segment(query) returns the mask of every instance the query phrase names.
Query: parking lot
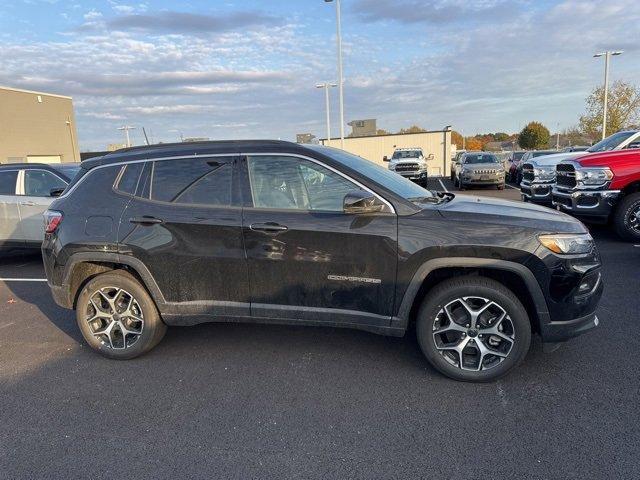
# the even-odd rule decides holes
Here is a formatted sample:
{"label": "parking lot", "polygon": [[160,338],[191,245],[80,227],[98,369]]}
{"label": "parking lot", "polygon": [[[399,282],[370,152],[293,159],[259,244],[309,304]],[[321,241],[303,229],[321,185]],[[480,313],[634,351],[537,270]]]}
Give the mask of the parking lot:
{"label": "parking lot", "polygon": [[[110,361],[93,352],[83,343],[72,312],[56,307],[44,282],[44,276],[39,255],[11,255],[0,260],[0,478],[449,478],[637,478],[640,414],[638,410],[640,338],[636,333],[640,307],[637,282],[640,259],[640,248],[619,240],[604,227],[592,230],[602,254],[605,291],[598,311],[601,327],[545,355],[536,340],[525,362],[509,376],[490,385],[453,382],[434,371],[422,355],[412,331],[403,338],[389,338],[363,332],[328,328],[226,324],[209,324],[186,328],[171,328],[159,346],[145,356],[126,362]],[[503,191],[486,189],[464,192],[520,200],[519,190],[510,186]],[[456,191],[448,179],[430,179],[429,189]]]}

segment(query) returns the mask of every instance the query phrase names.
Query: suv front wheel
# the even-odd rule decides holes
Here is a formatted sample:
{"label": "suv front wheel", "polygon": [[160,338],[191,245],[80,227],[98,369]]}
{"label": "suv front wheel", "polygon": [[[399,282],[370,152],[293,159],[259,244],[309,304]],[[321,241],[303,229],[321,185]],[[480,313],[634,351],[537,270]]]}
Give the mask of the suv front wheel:
{"label": "suv front wheel", "polygon": [[88,282],[78,297],[76,312],[77,323],[86,342],[95,350],[107,357],[114,359],[131,359],[148,351],[160,341],[166,332],[166,328],[151,297],[146,290],[133,276],[122,270],[118,270],[99,275]]}
{"label": "suv front wheel", "polygon": [[635,242],[640,241],[640,193],[636,193],[625,196],[618,205],[613,216],[613,224],[617,234],[625,240]]}
{"label": "suv front wheel", "polygon": [[423,352],[431,364],[444,375],[463,381],[491,381],[504,375],[519,364],[527,354],[531,340],[531,325],[525,309],[514,293],[495,280],[483,277],[459,277],[442,282],[429,292],[419,310],[416,327],[418,340]]}

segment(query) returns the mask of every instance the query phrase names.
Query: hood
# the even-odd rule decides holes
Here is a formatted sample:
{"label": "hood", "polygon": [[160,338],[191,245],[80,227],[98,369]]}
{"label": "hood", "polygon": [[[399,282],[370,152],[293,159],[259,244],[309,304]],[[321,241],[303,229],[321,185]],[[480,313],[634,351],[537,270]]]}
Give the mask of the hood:
{"label": "hood", "polygon": [[437,208],[445,218],[457,219],[461,221],[485,224],[499,224],[530,228],[541,233],[586,233],[587,229],[581,222],[566,214],[544,207],[529,203],[511,201],[492,198],[456,194],[455,198]]}
{"label": "hood", "polygon": [[640,149],[631,149],[627,150],[616,150],[580,156],[574,160],[580,163],[581,166],[588,167],[611,166],[618,163],[622,163],[624,164],[631,163],[636,165],[640,164]]}
{"label": "hood", "polygon": [[564,160],[569,160],[575,158],[579,156],[584,156],[586,152],[564,152],[556,154],[546,155],[530,159],[526,162],[535,166],[555,166],[560,162]]}

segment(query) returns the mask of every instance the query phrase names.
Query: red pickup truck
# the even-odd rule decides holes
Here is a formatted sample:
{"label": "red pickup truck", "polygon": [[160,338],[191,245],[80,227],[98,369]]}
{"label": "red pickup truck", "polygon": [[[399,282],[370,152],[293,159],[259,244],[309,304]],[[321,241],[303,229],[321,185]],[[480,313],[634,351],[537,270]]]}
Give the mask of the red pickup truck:
{"label": "red pickup truck", "polygon": [[552,192],[552,202],[555,207],[588,221],[601,223],[610,222],[617,233],[626,240],[640,242],[640,149],[631,149],[591,154],[560,162],[556,167],[556,184]]}

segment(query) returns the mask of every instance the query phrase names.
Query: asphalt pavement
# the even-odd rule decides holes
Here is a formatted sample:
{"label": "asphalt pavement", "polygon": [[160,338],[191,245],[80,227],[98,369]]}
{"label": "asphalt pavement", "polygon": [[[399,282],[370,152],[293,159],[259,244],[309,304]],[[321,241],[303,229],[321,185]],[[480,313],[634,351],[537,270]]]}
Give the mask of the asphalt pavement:
{"label": "asphalt pavement", "polygon": [[[329,328],[225,324],[212,324],[170,329],[162,342],[147,355],[129,362],[112,361],[95,354],[84,344],[76,327],[73,312],[56,307],[44,282],[6,280],[44,278],[39,255],[0,256],[0,479],[65,478],[232,478],[379,479],[383,478],[494,479],[638,479],[640,344],[638,332],[640,248],[620,241],[603,227],[593,231],[603,258],[605,291],[598,313],[602,326],[545,355],[537,338],[523,365],[499,382],[478,385],[452,381],[435,372],[423,358],[412,331],[403,338],[389,338],[363,332]],[[504,191],[485,189],[465,193],[519,199],[519,191],[510,187]],[[431,179],[430,188],[454,190],[450,182]]]}

